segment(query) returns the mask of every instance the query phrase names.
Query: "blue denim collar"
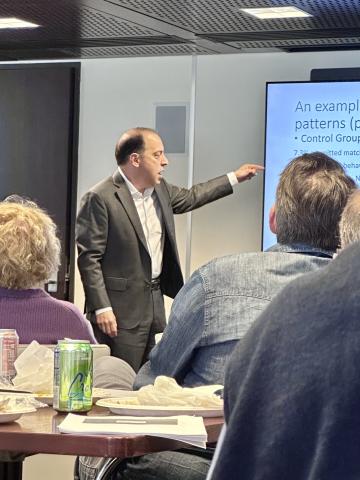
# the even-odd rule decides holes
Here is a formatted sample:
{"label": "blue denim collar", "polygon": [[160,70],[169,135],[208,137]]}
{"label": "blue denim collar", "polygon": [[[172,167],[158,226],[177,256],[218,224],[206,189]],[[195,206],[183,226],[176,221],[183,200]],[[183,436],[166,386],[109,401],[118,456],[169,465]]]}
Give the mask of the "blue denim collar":
{"label": "blue denim collar", "polygon": [[311,246],[306,244],[299,243],[285,244],[281,244],[277,243],[265,251],[270,252],[277,252],[296,253],[317,256],[321,257],[332,258],[335,252],[333,251],[326,250],[316,247]]}

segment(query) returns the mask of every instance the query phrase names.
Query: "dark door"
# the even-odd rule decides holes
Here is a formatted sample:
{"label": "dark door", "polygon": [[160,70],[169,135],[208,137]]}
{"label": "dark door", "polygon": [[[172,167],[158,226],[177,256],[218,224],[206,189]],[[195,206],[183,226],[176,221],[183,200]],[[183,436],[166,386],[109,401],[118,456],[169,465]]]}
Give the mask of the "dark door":
{"label": "dark door", "polygon": [[73,300],[74,264],[74,226],[76,203],[79,92],[80,64],[62,64],[43,64],[0,67],[0,194],[1,200],[12,193],[29,197],[50,214],[58,226],[62,249],[61,265],[57,280],[57,286],[52,285],[53,295],[61,299]]}

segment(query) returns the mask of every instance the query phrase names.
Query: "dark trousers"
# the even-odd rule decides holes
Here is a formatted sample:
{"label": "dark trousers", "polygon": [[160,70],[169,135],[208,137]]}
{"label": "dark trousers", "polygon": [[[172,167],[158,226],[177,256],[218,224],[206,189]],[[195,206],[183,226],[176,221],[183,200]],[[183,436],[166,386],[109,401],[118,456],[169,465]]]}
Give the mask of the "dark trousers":
{"label": "dark trousers", "polygon": [[152,289],[152,296],[153,316],[151,321],[146,323],[142,322],[135,328],[131,329],[121,329],[121,319],[119,319],[119,325],[117,337],[110,337],[102,332],[94,322],[93,324],[94,333],[99,343],[104,343],[110,346],[111,351],[111,355],[123,359],[137,372],[143,364],[147,361],[149,354],[155,343],[155,335],[163,331],[166,325],[164,301],[160,288],[156,288]]}

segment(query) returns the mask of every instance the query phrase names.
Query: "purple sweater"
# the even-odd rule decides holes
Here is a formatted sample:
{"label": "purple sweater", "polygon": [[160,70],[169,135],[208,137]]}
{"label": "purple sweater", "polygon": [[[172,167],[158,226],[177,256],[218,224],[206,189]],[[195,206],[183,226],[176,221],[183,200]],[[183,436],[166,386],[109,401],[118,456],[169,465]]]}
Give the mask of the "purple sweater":
{"label": "purple sweater", "polygon": [[0,328],[3,329],[9,328],[16,329],[21,344],[27,344],[34,340],[38,341],[41,344],[55,344],[60,339],[66,337],[74,339],[88,340],[92,343],[97,343],[92,330],[90,322],[86,320],[77,307],[68,302],[57,300],[41,289],[16,290],[0,288]]}

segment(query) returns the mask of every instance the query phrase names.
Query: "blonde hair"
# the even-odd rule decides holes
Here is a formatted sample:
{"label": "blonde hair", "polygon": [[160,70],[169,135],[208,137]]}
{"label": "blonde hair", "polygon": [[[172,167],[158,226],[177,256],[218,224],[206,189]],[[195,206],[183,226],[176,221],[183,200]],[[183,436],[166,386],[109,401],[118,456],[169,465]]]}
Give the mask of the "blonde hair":
{"label": "blonde hair", "polygon": [[25,289],[37,287],[46,282],[58,269],[60,262],[60,242],[56,235],[56,226],[52,220],[43,210],[36,206],[9,202],[1,202],[0,207],[0,287],[11,289]]}

